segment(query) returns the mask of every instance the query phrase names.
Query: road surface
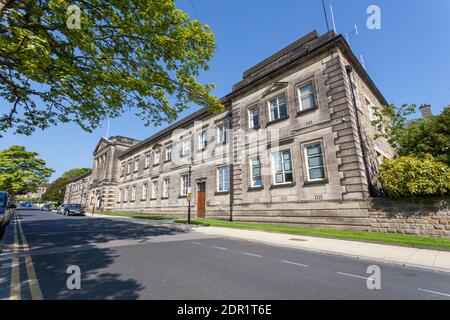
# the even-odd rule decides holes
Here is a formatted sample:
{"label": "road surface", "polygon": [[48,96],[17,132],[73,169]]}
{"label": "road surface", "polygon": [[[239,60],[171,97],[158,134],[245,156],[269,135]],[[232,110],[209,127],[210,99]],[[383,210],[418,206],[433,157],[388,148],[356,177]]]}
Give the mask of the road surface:
{"label": "road surface", "polygon": [[[287,299],[291,300],[306,299],[450,299],[450,274],[359,260],[343,257],[223,238],[209,237],[190,230],[188,226],[164,222],[134,221],[123,219],[110,219],[87,217],[67,217],[34,209],[30,210],[18,210],[20,219],[13,219],[0,246],[0,299],[158,299],[207,299],[246,300]],[[381,273],[381,290],[368,290],[367,268],[372,265],[380,266]],[[79,270],[80,289],[76,289],[77,270]]]}

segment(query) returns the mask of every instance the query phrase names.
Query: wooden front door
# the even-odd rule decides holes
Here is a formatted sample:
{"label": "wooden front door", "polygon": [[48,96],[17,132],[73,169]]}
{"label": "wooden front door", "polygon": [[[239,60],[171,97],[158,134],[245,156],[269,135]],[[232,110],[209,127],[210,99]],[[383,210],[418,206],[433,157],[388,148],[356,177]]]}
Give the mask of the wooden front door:
{"label": "wooden front door", "polygon": [[198,183],[198,189],[197,208],[197,217],[200,218],[205,218],[206,216],[206,183],[204,182],[200,183]]}

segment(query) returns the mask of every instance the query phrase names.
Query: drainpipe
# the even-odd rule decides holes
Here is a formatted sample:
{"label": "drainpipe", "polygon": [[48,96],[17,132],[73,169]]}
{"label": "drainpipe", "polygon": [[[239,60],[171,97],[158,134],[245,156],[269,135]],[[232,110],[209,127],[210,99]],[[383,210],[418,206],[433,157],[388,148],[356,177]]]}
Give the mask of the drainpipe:
{"label": "drainpipe", "polygon": [[233,162],[233,149],[234,141],[232,125],[232,113],[231,111],[229,118],[229,149],[230,147],[229,155],[230,159],[229,170],[229,201],[230,205],[229,210],[229,221],[233,223],[233,217],[234,195],[234,182],[233,167],[234,169]]}
{"label": "drainpipe", "polygon": [[353,81],[351,75],[354,69],[350,65],[346,65],[346,70],[348,77],[351,89],[353,106],[355,114],[358,137],[360,141],[360,145],[362,153],[364,167],[366,172],[366,176],[368,185],[369,196],[372,197],[375,195],[371,179],[370,178],[370,173],[367,158],[366,150],[364,146],[361,128],[359,116],[359,112],[357,106],[356,98],[355,94]]}

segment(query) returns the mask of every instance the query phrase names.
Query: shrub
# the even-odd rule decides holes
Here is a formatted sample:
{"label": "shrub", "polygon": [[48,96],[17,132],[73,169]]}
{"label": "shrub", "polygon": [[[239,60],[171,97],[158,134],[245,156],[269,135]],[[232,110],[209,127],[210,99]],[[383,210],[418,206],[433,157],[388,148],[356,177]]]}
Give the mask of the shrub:
{"label": "shrub", "polygon": [[443,163],[436,161],[432,156],[428,155],[422,158],[418,158],[406,156],[395,159],[386,159],[380,167],[379,179],[389,196],[393,198],[408,197],[420,197],[436,195],[446,195],[450,194],[450,167]]}

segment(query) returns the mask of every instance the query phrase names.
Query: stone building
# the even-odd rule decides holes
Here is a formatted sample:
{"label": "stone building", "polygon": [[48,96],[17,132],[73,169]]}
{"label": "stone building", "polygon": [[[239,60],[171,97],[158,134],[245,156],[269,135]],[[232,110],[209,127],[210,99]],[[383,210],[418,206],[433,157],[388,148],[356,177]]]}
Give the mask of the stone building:
{"label": "stone building", "polygon": [[94,152],[94,162],[86,204],[89,210],[127,211],[178,216],[186,216],[188,199],[192,197],[191,206],[193,216],[223,218],[232,216],[235,220],[279,223],[363,230],[369,230],[367,199],[381,194],[377,179],[378,167],[383,158],[394,156],[394,151],[385,140],[375,138],[375,131],[371,124],[375,109],[388,104],[342,36],[332,31],[320,36],[315,31],[305,36],[244,72],[242,81],[234,85],[232,92],[221,99],[226,110],[221,114],[211,114],[205,109],[200,110],[142,141],[121,137],[100,140]]}
{"label": "stone building", "polygon": [[91,170],[85,173],[77,176],[71,179],[69,183],[66,186],[64,199],[64,203],[69,204],[77,204],[86,203],[88,191],[91,184]]}

